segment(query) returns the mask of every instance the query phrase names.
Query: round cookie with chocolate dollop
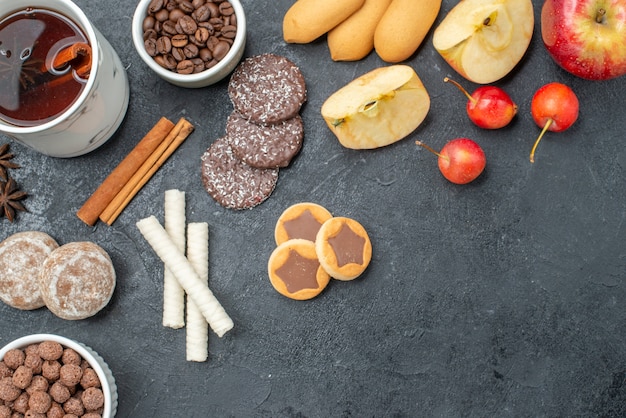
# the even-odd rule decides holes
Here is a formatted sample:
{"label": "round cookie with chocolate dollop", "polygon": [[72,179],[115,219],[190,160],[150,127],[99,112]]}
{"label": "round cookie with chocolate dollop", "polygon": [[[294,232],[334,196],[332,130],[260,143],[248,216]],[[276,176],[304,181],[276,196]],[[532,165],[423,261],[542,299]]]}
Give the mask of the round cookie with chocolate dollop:
{"label": "round cookie with chocolate dollop", "polygon": [[315,249],[315,244],[311,241],[303,239],[294,239],[284,242],[273,250],[268,262],[268,273],[272,286],[281,294],[289,298],[297,300],[306,300],[311,299],[320,294],[329,283],[330,277],[320,264]]}
{"label": "round cookie with chocolate dollop", "polygon": [[271,125],[260,125],[252,122],[241,116],[238,112],[234,111],[228,118],[226,125],[227,138],[234,154],[241,160],[252,167],[263,168],[287,167],[291,161],[298,153],[302,146],[304,131],[303,122],[299,115],[287,120]]}
{"label": "round cookie with chocolate dollop", "polygon": [[371,242],[365,229],[360,223],[352,219],[344,217],[334,217],[323,223],[317,234],[315,242],[316,252],[322,267],[334,278],[340,280],[353,280],[362,274],[369,264],[372,254]]}
{"label": "round cookie with chocolate dollop", "polygon": [[277,220],[274,233],[276,245],[279,245],[288,240],[300,238],[315,242],[316,236],[322,224],[333,216],[326,208],[318,204],[307,202],[301,202],[293,205],[284,210]]}
{"label": "round cookie with chocolate dollop", "polygon": [[34,231],[24,231],[11,235],[0,243],[0,300],[12,307],[23,310],[33,310],[44,306],[45,304],[40,292],[38,278],[41,267],[46,259],[59,245],[54,239],[44,232]]}
{"label": "round cookie with chocolate dollop", "polygon": [[260,169],[249,166],[237,158],[233,153],[225,136],[213,142],[201,157],[202,180],[206,190],[219,204],[227,208],[239,210],[251,208],[261,203],[269,197],[275,188],[278,177],[279,168],[269,169]]}
{"label": "round cookie with chocolate dollop", "polygon": [[273,124],[293,118],[298,114],[307,97],[305,80],[300,70],[293,62],[286,58],[272,53],[267,53],[247,58],[237,66],[230,79],[228,87],[228,94],[236,110],[247,119],[258,124]]}
{"label": "round cookie with chocolate dollop", "polygon": [[42,296],[49,310],[60,318],[71,320],[85,319],[94,315],[106,306],[112,297],[116,283],[116,274],[111,259],[104,249],[92,242],[73,242],[63,245],[52,252],[43,264],[39,278],[40,287]]}

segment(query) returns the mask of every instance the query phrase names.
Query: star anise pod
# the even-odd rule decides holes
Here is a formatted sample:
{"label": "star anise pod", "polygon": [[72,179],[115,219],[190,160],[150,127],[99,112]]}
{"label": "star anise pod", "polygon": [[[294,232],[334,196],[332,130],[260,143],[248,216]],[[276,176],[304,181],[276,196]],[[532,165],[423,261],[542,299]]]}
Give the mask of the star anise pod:
{"label": "star anise pod", "polygon": [[8,174],[7,170],[10,169],[19,168],[19,165],[10,161],[14,156],[13,154],[9,152],[9,143],[4,144],[0,145],[0,180],[7,182],[8,178]]}
{"label": "star anise pod", "polygon": [[7,181],[0,181],[0,208],[2,209],[0,212],[0,217],[4,215],[10,222],[13,222],[17,211],[26,211],[26,207],[19,201],[27,197],[27,193],[20,190],[13,178],[9,177]]}

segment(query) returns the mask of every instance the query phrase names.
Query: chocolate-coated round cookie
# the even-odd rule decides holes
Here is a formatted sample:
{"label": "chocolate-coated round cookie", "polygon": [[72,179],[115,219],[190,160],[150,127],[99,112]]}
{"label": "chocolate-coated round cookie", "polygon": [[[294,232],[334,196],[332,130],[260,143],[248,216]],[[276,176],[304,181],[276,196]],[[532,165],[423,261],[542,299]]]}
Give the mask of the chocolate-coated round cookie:
{"label": "chocolate-coated round cookie", "polygon": [[244,118],[234,110],[228,118],[226,126],[227,139],[236,157],[252,167],[263,168],[287,167],[292,159],[301,150],[304,133],[303,122],[299,115],[285,121],[270,125],[259,125]]}
{"label": "chocolate-coated round cookie", "polygon": [[269,169],[261,169],[252,167],[239,160],[233,153],[225,136],[214,141],[201,157],[202,180],[206,190],[219,204],[227,208],[240,210],[251,208],[261,203],[269,197],[274,190],[278,177],[279,168]]}
{"label": "chocolate-coated round cookie", "polygon": [[306,87],[304,78],[299,68],[292,62],[286,58],[275,54],[267,53],[250,57],[241,62],[231,76],[228,87],[228,94],[235,108],[241,115],[255,123],[262,124],[273,124],[290,119],[297,115],[306,98]]}

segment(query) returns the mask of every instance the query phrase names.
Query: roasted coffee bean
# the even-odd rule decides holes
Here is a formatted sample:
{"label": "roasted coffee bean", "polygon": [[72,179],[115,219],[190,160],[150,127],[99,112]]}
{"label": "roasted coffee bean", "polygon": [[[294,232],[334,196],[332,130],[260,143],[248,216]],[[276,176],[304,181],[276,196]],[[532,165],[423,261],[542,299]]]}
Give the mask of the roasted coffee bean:
{"label": "roasted coffee bean", "polygon": [[212,3],[207,3],[195,10],[194,14],[194,18],[199,22],[209,21],[208,20],[211,16],[211,11],[208,5]]}
{"label": "roasted coffee bean", "polygon": [[174,0],[168,0],[165,6],[166,9],[171,12],[172,11],[177,8],[178,8],[178,3]]}
{"label": "roasted coffee bean", "polygon": [[178,8],[176,8],[169,12],[169,20],[170,20],[177,23],[181,17],[185,16],[186,13],[182,10]]}
{"label": "roasted coffee bean", "polygon": [[172,42],[170,38],[166,36],[162,36],[157,39],[156,44],[157,52],[160,54],[169,54],[172,48]]}
{"label": "roasted coffee bean", "polygon": [[215,47],[220,41],[218,37],[216,36],[210,36],[206,44],[208,49],[212,51],[213,51]]}
{"label": "roasted coffee bean", "polygon": [[212,52],[213,53],[213,57],[219,61],[220,61],[226,56],[230,49],[230,45],[226,42],[222,41],[219,41],[215,46]]}
{"label": "roasted coffee bean", "polygon": [[195,65],[194,65],[192,61],[188,60],[182,60],[184,61],[179,62],[176,67],[176,71],[181,74],[189,74],[193,73]]}
{"label": "roasted coffee bean", "polygon": [[166,34],[173,35],[177,34],[176,28],[176,24],[173,22],[169,20],[168,20],[162,23],[162,31]]}
{"label": "roasted coffee bean", "polygon": [[163,0],[152,0],[149,5],[148,8],[148,12],[151,13],[155,13],[162,9],[164,4]]}
{"label": "roasted coffee bean", "polygon": [[195,9],[190,1],[186,0],[179,3],[179,8],[186,13],[191,14]]}
{"label": "roasted coffee bean", "polygon": [[208,29],[203,27],[199,27],[194,34],[195,39],[197,43],[204,44],[206,43],[210,35],[209,31]]}
{"label": "roasted coffee bean", "polygon": [[149,29],[145,31],[143,35],[144,41],[148,39],[156,39],[158,36],[156,30],[152,29]]}
{"label": "roasted coffee bean", "polygon": [[215,18],[210,18],[209,21],[214,28],[216,32],[222,31],[221,30],[224,25],[224,21],[221,18],[217,17],[213,17]]}
{"label": "roasted coffee bean", "polygon": [[174,58],[175,60],[179,62],[185,60],[186,58],[183,48],[172,48],[171,54]]}
{"label": "roasted coffee bean", "polygon": [[180,48],[185,47],[189,41],[187,35],[183,34],[176,34],[178,35],[174,35],[171,39],[171,45],[174,47]]}
{"label": "roasted coffee bean", "polygon": [[208,2],[207,5],[210,11],[211,16],[209,16],[213,18],[221,16],[220,15],[219,6],[214,2]]}
{"label": "roasted coffee bean", "polygon": [[199,50],[199,58],[203,61],[209,61],[214,58],[213,57],[211,51],[207,48],[206,47]]}
{"label": "roasted coffee bean", "polygon": [[189,59],[194,58],[198,56],[199,48],[194,44],[190,43],[190,44],[185,45],[183,49],[185,57]]}
{"label": "roasted coffee bean", "polygon": [[157,51],[156,40],[153,38],[149,38],[144,41],[144,45],[147,53],[152,57],[154,57],[157,55]]}
{"label": "roasted coffee bean", "polygon": [[155,17],[153,16],[146,16],[143,21],[142,25],[142,29],[144,32],[148,30],[149,29],[153,29],[154,27],[155,21]]}
{"label": "roasted coffee bean", "polygon": [[233,44],[233,39],[224,37],[219,37],[218,39],[221,41],[228,43],[231,47]]}
{"label": "roasted coffee bean", "polygon": [[232,5],[227,1],[223,2],[218,5],[220,13],[224,16],[229,16],[235,13]]}
{"label": "roasted coffee bean", "polygon": [[209,69],[213,67],[218,64],[219,61],[215,59],[212,59],[212,60],[205,63],[205,69]]}
{"label": "roasted coffee bean", "polygon": [[221,34],[224,38],[233,39],[235,38],[237,30],[236,26],[228,25],[227,25],[222,28],[221,33]]}
{"label": "roasted coffee bean", "polygon": [[162,9],[153,15],[156,20],[160,22],[165,22],[169,17],[169,13],[166,9]]}
{"label": "roasted coffee bean", "polygon": [[198,24],[198,27],[206,28],[209,32],[209,36],[212,36],[215,32],[215,30],[213,26],[207,21],[203,22],[199,22]]}
{"label": "roasted coffee bean", "polygon": [[182,29],[183,33],[190,35],[190,34],[194,34],[197,29],[197,23],[190,16],[186,15],[179,19],[178,23]]}
{"label": "roasted coffee bean", "polygon": [[192,0],[192,6],[196,9],[203,5],[205,2],[205,0]]}
{"label": "roasted coffee bean", "polygon": [[174,59],[172,55],[168,54],[169,55],[158,55],[155,57],[155,61],[160,65],[165,68],[169,70],[175,70],[178,62]]}
{"label": "roasted coffee bean", "polygon": [[195,73],[202,72],[205,68],[204,62],[202,59],[198,58],[194,58],[190,61],[192,61],[194,65],[194,69],[193,72]]}

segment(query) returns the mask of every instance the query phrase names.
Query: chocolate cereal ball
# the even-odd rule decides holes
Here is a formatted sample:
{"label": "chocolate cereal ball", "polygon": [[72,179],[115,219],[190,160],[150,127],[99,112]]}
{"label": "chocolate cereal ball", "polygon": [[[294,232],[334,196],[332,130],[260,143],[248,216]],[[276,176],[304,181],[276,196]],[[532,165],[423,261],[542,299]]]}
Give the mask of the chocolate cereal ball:
{"label": "chocolate cereal ball", "polygon": [[0,380],[0,399],[6,402],[11,402],[18,398],[18,397],[22,391],[14,385],[11,377],[5,377]]}
{"label": "chocolate cereal ball", "polygon": [[53,383],[48,392],[54,401],[62,404],[68,400],[71,396],[70,390],[58,381]]}
{"label": "chocolate cereal ball", "polygon": [[47,392],[49,385],[48,380],[44,377],[40,375],[35,375],[32,379],[30,385],[26,388],[26,392],[30,394],[31,394],[35,391],[40,391]]}
{"label": "chocolate cereal ball", "polygon": [[92,387],[88,388],[82,393],[81,398],[83,405],[87,411],[94,411],[104,406],[104,395],[101,389],[97,388]]}
{"label": "chocolate cereal ball", "polygon": [[60,374],[61,364],[56,360],[45,360],[42,365],[42,373],[41,375],[50,381],[54,381],[59,379]]}
{"label": "chocolate cereal ball", "polygon": [[53,341],[45,341],[39,344],[39,354],[43,360],[56,360],[60,359],[63,353],[63,348],[61,344],[57,342]]}
{"label": "chocolate cereal ball", "polygon": [[80,399],[75,397],[72,397],[62,405],[64,410],[67,414],[73,414],[77,416],[81,416],[83,415],[85,411],[82,403]]}
{"label": "chocolate cereal ball", "polygon": [[20,413],[26,413],[29,409],[29,397],[28,393],[24,392],[22,392],[18,398],[13,402],[13,410]]}
{"label": "chocolate cereal ball", "polygon": [[35,412],[31,410],[29,410],[24,414],[24,418],[47,418],[46,415],[47,414]]}
{"label": "chocolate cereal ball", "polygon": [[65,364],[61,366],[60,371],[59,381],[66,386],[69,387],[77,385],[80,381],[82,376],[83,371],[79,365],[71,364]]}
{"label": "chocolate cereal ball", "polygon": [[41,368],[43,363],[43,359],[37,354],[29,354],[27,353],[25,357],[24,365],[32,370],[33,374],[40,374],[41,372]]}
{"label": "chocolate cereal ball", "polygon": [[34,391],[30,396],[28,404],[29,406],[29,410],[33,412],[39,413],[43,413],[47,412],[51,405],[52,400],[49,394],[45,392],[41,391]]}
{"label": "chocolate cereal ball", "polygon": [[20,389],[24,389],[29,386],[31,382],[33,377],[33,373],[32,369],[24,365],[22,365],[17,368],[13,374],[12,379],[14,385]]}
{"label": "chocolate cereal ball", "polygon": [[48,418],[62,418],[66,415],[62,407],[59,403],[53,402],[52,403],[50,409],[47,411],[46,416]]}
{"label": "chocolate cereal ball", "polygon": [[7,351],[4,357],[4,362],[10,369],[15,370],[19,366],[24,364],[25,354],[22,350],[18,349],[12,349]]}
{"label": "chocolate cereal ball", "polygon": [[75,364],[80,366],[83,359],[82,358],[76,351],[70,348],[65,348],[62,355],[61,360],[62,364]]}
{"label": "chocolate cereal ball", "polygon": [[101,414],[96,412],[89,412],[85,414],[80,418],[102,418]]}
{"label": "chocolate cereal ball", "polygon": [[5,361],[0,361],[0,378],[8,377],[12,376],[13,371],[3,362]]}
{"label": "chocolate cereal ball", "polygon": [[8,406],[4,405],[0,405],[0,418],[10,418],[11,416],[11,410]]}
{"label": "chocolate cereal ball", "polygon": [[101,384],[96,372],[90,367],[83,370],[83,374],[80,381],[80,386],[85,389],[92,387],[100,387]]}

